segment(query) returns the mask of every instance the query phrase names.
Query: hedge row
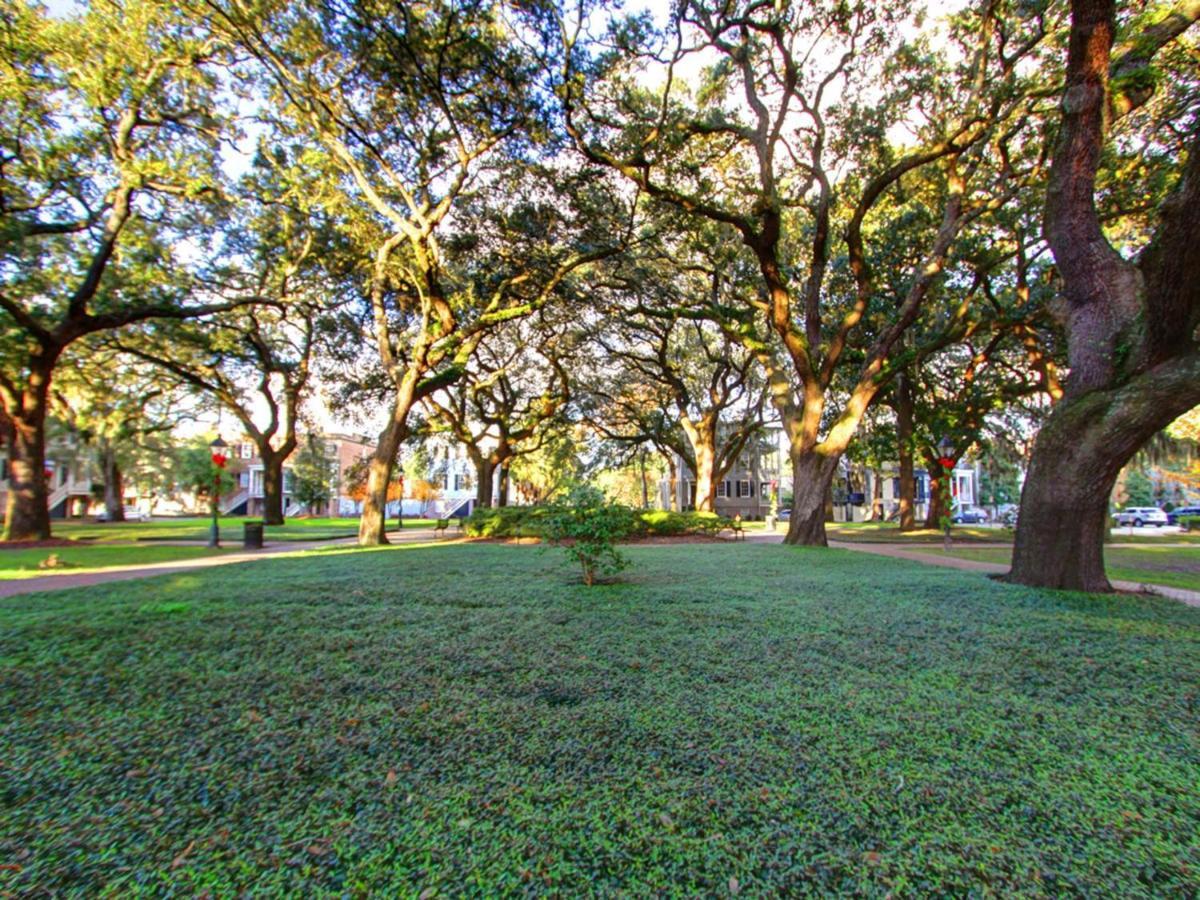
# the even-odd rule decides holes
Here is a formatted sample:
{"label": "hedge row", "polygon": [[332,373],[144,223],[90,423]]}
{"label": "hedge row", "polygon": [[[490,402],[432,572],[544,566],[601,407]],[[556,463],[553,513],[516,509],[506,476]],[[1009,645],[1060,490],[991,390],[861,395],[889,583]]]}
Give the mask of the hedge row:
{"label": "hedge row", "polygon": [[[543,537],[545,520],[559,508],[551,505],[476,508],[464,523],[465,534],[478,537]],[[645,511],[624,507],[630,518],[630,533],[637,536],[670,536],[700,534],[715,534],[733,524],[731,519],[711,513],[656,510]]]}

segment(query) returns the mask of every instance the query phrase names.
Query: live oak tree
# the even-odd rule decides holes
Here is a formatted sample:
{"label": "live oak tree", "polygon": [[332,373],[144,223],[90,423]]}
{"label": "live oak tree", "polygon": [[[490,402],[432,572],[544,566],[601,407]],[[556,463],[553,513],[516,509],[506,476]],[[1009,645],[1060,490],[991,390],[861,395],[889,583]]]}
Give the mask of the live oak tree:
{"label": "live oak tree", "polygon": [[[1119,16],[1114,0],[1073,0],[1060,125],[1045,202],[1044,232],[1061,276],[1062,301],[1056,308],[1066,334],[1069,371],[1062,396],[1037,435],[1024,488],[1009,580],[1028,585],[1096,591],[1111,589],[1104,569],[1103,548],[1110,493],[1121,468],[1152,435],[1200,402],[1200,257],[1195,236],[1200,232],[1200,133],[1197,129],[1196,102],[1200,97],[1189,30],[1200,14],[1200,4],[1185,1],[1135,17]],[[1153,179],[1165,170],[1175,181],[1154,215],[1119,231],[1103,227],[1104,186],[1128,176],[1154,196]],[[1112,167],[1135,156],[1134,167]]]}
{"label": "live oak tree", "polygon": [[172,434],[175,429],[196,417],[197,408],[164,374],[149,366],[133,366],[94,339],[77,342],[65,353],[56,372],[51,405],[52,415],[66,426],[83,447],[89,448],[95,455],[94,463],[102,485],[106,522],[124,522],[124,499],[127,483],[132,482],[140,494],[155,495],[170,486],[174,451]]}
{"label": "live oak tree", "polygon": [[[306,165],[324,174],[348,244],[359,260],[356,268],[371,321],[371,341],[390,390],[390,412],[372,457],[359,534],[360,544],[384,543],[385,496],[401,443],[410,434],[410,412],[423,397],[458,378],[479,341],[494,324],[529,314],[547,302],[564,280],[606,252],[600,240],[580,240],[559,220],[535,222],[541,230],[536,253],[513,254],[487,278],[459,277],[445,239],[453,217],[475,190],[496,190],[506,162],[522,161],[531,141],[544,131],[538,83],[539,61],[535,7],[489,0],[438,0],[420,5],[366,1],[253,4],[212,0],[219,22],[251,55],[269,88],[267,106],[276,108],[279,133],[298,135],[309,144]],[[596,235],[613,238],[598,222]],[[519,202],[509,207],[521,219]],[[543,179],[542,195],[553,195]]]}
{"label": "live oak tree", "polygon": [[232,306],[246,299],[254,300],[201,323],[161,321],[113,340],[111,345],[139,360],[153,364],[185,387],[208,395],[217,405],[233,414],[263,463],[263,523],[276,526],[284,522],[284,463],[298,447],[298,433],[305,402],[310,393],[313,363],[319,331],[340,302],[317,259],[327,247],[318,218],[300,205],[263,193],[260,182],[254,196],[243,193],[208,245],[215,255],[200,286],[206,293],[227,298]]}
{"label": "live oak tree", "polygon": [[[759,271],[758,289],[742,301],[752,317],[739,320],[745,346],[756,353],[789,442],[794,486],[788,543],[825,544],[824,503],[837,465],[869,404],[904,362],[899,341],[921,312],[964,226],[1015,197],[1027,174],[1009,163],[1009,149],[1024,141],[1033,103],[1023,64],[1038,51],[1048,23],[1040,7],[1011,8],[988,2],[953,17],[939,41],[955,52],[939,52],[928,37],[902,43],[897,36],[906,6],[888,3],[778,4],[754,0],[720,4],[694,0],[679,5],[665,40],[656,45],[639,25],[618,28],[612,39],[619,50],[590,56],[582,39],[589,26],[587,10],[562,22],[566,64],[561,87],[570,132],[582,154],[623,174],[650,198],[735,232]],[[927,167],[939,174],[940,190],[922,199],[932,211],[915,266],[903,272],[880,272],[871,267],[872,241],[889,228],[878,207],[908,174]],[[690,95],[676,71],[700,51],[718,57]],[[902,283],[901,303],[885,307],[881,285]],[[893,129],[905,129],[912,137],[889,141]]]}
{"label": "live oak tree", "polygon": [[671,318],[661,307],[646,315],[647,291],[633,297],[615,297],[616,304],[606,311],[607,324],[592,335],[607,361],[607,377],[593,381],[588,392],[599,402],[590,420],[608,439],[665,449],[669,468],[674,470],[676,456],[684,461],[695,480],[695,510],[714,512],[717,486],[734,466],[751,439],[761,431],[765,394],[754,357],[717,325],[702,318]]}
{"label": "live oak tree", "polygon": [[185,262],[178,240],[214,193],[220,179],[215,160],[217,142],[228,131],[217,113],[216,70],[222,48],[209,35],[170,5],[134,0],[121,4],[91,4],[85,12],[57,19],[32,4],[6,4],[0,14],[0,303],[0,407],[10,424],[10,489],[4,529],[5,540],[43,539],[50,536],[45,461],[45,427],[56,364],[66,348],[81,338],[157,317],[186,318],[213,312],[212,304],[187,305]]}
{"label": "live oak tree", "polygon": [[571,387],[566,368],[575,343],[570,333],[561,326],[556,328],[536,318],[515,320],[490,332],[476,348],[458,380],[426,397],[432,432],[446,432],[463,447],[475,470],[476,502],[479,507],[507,506],[509,473],[514,460],[539,450],[564,418],[565,408],[570,399]]}

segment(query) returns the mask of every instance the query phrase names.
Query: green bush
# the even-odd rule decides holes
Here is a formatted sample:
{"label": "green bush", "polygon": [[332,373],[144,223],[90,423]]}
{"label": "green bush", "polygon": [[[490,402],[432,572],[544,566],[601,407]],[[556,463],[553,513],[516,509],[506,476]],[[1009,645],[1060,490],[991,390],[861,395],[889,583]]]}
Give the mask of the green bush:
{"label": "green bush", "polygon": [[639,533],[660,536],[667,536],[697,534],[714,534],[721,529],[729,526],[730,520],[712,513],[698,512],[680,512],[660,510],[651,510],[638,513]]}
{"label": "green bush", "polygon": [[1189,531],[1200,529],[1200,516],[1180,516],[1177,521],[1184,531]]}
{"label": "green bush", "polygon": [[501,538],[508,537],[542,537],[544,520],[552,511],[554,507],[544,506],[512,506],[504,507],[476,508],[464,521],[464,531],[468,536]]}
{"label": "green bush", "polygon": [[594,585],[597,575],[614,574],[628,566],[628,560],[616,550],[615,544],[638,531],[638,519],[628,507],[609,502],[601,490],[585,486],[573,488],[563,504],[556,507],[543,520],[544,534],[553,544],[563,547],[568,556],[580,564],[584,583],[589,586]]}
{"label": "green bush", "polygon": [[[562,509],[563,505],[540,505],[507,507],[477,508],[464,522],[465,533],[471,536],[496,538],[519,537],[545,537],[545,520]],[[633,523],[628,536],[675,536],[699,534],[715,534],[731,524],[731,520],[712,513],[657,510],[640,511],[621,506]]]}

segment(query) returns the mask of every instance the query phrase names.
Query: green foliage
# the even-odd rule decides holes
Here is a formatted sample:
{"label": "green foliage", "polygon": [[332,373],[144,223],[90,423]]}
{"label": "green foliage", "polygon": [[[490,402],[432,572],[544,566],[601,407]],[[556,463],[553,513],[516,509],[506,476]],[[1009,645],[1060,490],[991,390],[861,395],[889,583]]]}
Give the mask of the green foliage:
{"label": "green foliage", "polygon": [[[546,520],[560,508],[553,505],[476,508],[464,523],[464,530],[470,536],[496,538],[523,537],[547,537]],[[623,507],[634,522],[629,537],[646,535],[660,536],[712,535],[730,526],[732,520],[712,513],[657,510],[639,510]]]}
{"label": "green foliage", "polygon": [[229,469],[219,469],[212,461],[212,452],[205,439],[201,438],[192,444],[180,449],[178,453],[176,471],[176,483],[180,489],[193,492],[207,500],[211,500],[214,485],[219,486],[220,495],[224,497],[229,495],[237,485]]}
{"label": "green foliage", "polygon": [[592,588],[545,578],[545,558],[531,548],[470,544],[320,554],[0,601],[0,860],[21,867],[0,871],[0,890],[14,895],[233,896],[250,889],[261,896],[458,895],[724,896],[735,880],[743,897],[816,895],[1185,897],[1193,892],[1200,859],[1194,742],[1200,610],[1140,596],[1091,597],[1018,588],[968,574],[853,553],[760,545],[638,546],[627,549],[637,569],[621,584]]}
{"label": "green foliage", "polygon": [[323,442],[311,434],[297,455],[292,468],[292,494],[295,500],[303,504],[311,510],[328,502],[334,496],[335,484],[337,476],[337,460],[329,456]]}
{"label": "green foliage", "polygon": [[1135,468],[1129,471],[1126,477],[1123,492],[1125,506],[1154,506],[1154,484],[1150,477],[1143,469]]}
{"label": "green foliage", "polygon": [[1184,531],[1200,530],[1200,516],[1180,516],[1177,521]]}
{"label": "green foliage", "polygon": [[598,576],[615,574],[628,566],[628,559],[616,550],[615,544],[636,532],[636,520],[629,508],[608,501],[603,492],[588,486],[578,486],[571,490],[561,505],[554,507],[544,521],[544,533],[550,542],[563,548],[569,557],[580,564],[584,583],[591,587]]}

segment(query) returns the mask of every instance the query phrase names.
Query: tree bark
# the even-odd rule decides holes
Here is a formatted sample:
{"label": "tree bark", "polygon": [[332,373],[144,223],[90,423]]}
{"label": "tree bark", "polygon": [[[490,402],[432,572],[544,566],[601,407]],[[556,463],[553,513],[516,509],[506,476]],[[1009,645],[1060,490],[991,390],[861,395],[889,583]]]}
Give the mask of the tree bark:
{"label": "tree bark", "polygon": [[369,461],[366,492],[360,522],[358,541],[360,546],[384,545],[388,543],[386,535],[386,510],[388,489],[400,446],[407,432],[404,420],[394,415],[379,435],[376,448]]}
{"label": "tree bark", "polygon": [[793,497],[788,532],[784,539],[785,544],[812,546],[827,546],[826,523],[826,496],[832,497],[832,478],[837,469],[838,457],[830,457],[812,451],[793,454]]}
{"label": "tree bark", "polygon": [[1120,470],[1146,441],[1180,415],[1200,403],[1200,355],[1168,362],[1110,392],[1091,391],[1081,397],[1060,401],[1037,436],[1022,496],[1009,581],[1035,586],[1097,592],[1111,590],[1103,562],[1103,546],[1108,519],[1109,500]]}
{"label": "tree bark", "polygon": [[899,527],[901,532],[911,531],[916,529],[915,510],[915,485],[913,451],[914,411],[914,401],[910,382],[906,375],[902,374],[896,380],[895,409],[897,420],[897,453],[899,465]]}
{"label": "tree bark", "polygon": [[499,463],[499,478],[497,502],[498,507],[508,507],[509,479],[509,462],[506,460]]}
{"label": "tree bark", "polygon": [[872,482],[872,505],[871,520],[881,522],[885,519],[883,504],[883,480],[878,470],[871,470],[870,475]]}
{"label": "tree bark", "polygon": [[21,393],[18,404],[8,410],[11,426],[11,442],[9,450],[10,478],[3,537],[5,541],[45,540],[51,537],[50,519],[48,505],[49,491],[45,474],[45,427],[48,394],[54,359],[47,356],[38,360],[33,367],[27,389]]}
{"label": "tree bark", "polygon": [[926,467],[929,478],[929,495],[927,501],[927,513],[924,525],[926,529],[937,530],[941,528],[941,520],[945,512],[944,479],[950,477],[950,473],[943,468],[938,458],[925,453],[925,459]]}
{"label": "tree bark", "polygon": [[1096,182],[1111,116],[1109,75],[1116,14],[1114,0],[1074,0],[1059,139],[1050,170],[1043,229],[1063,282],[1063,314],[1070,370],[1062,399],[1052,410],[1036,439],[1024,488],[1009,580],[1032,586],[1094,591],[1111,590],[1104,568],[1103,547],[1109,497],[1119,470],[1157,430],[1200,402],[1200,350],[1195,339],[1200,322],[1200,258],[1195,252],[1195,235],[1200,228],[1200,137],[1193,137],[1182,177],[1163,205],[1152,240],[1135,264],[1116,251],[1107,240],[1096,210]]}
{"label": "tree bark", "polygon": [[101,451],[103,476],[105,483],[104,501],[107,522],[125,522],[124,507],[123,475],[118,463],[115,451],[110,441],[104,440]]}
{"label": "tree bark", "polygon": [[45,475],[44,409],[39,423],[36,414],[13,416],[13,437],[9,452],[10,481],[8,495],[4,540],[9,541],[44,540],[51,537],[48,503],[48,488]]}
{"label": "tree bark", "polygon": [[266,453],[260,448],[259,450],[263,464],[263,509],[262,518],[264,525],[284,525],[283,492],[283,472],[284,454],[271,451]]}
{"label": "tree bark", "polygon": [[669,488],[668,509],[671,511],[679,511],[678,488],[678,466],[673,452],[664,454],[666,458],[668,469],[668,484]]}
{"label": "tree bark", "polygon": [[493,506],[495,463],[489,458],[480,453],[475,456],[472,460],[476,473],[477,480],[476,491],[476,503],[478,507],[487,508]]}

